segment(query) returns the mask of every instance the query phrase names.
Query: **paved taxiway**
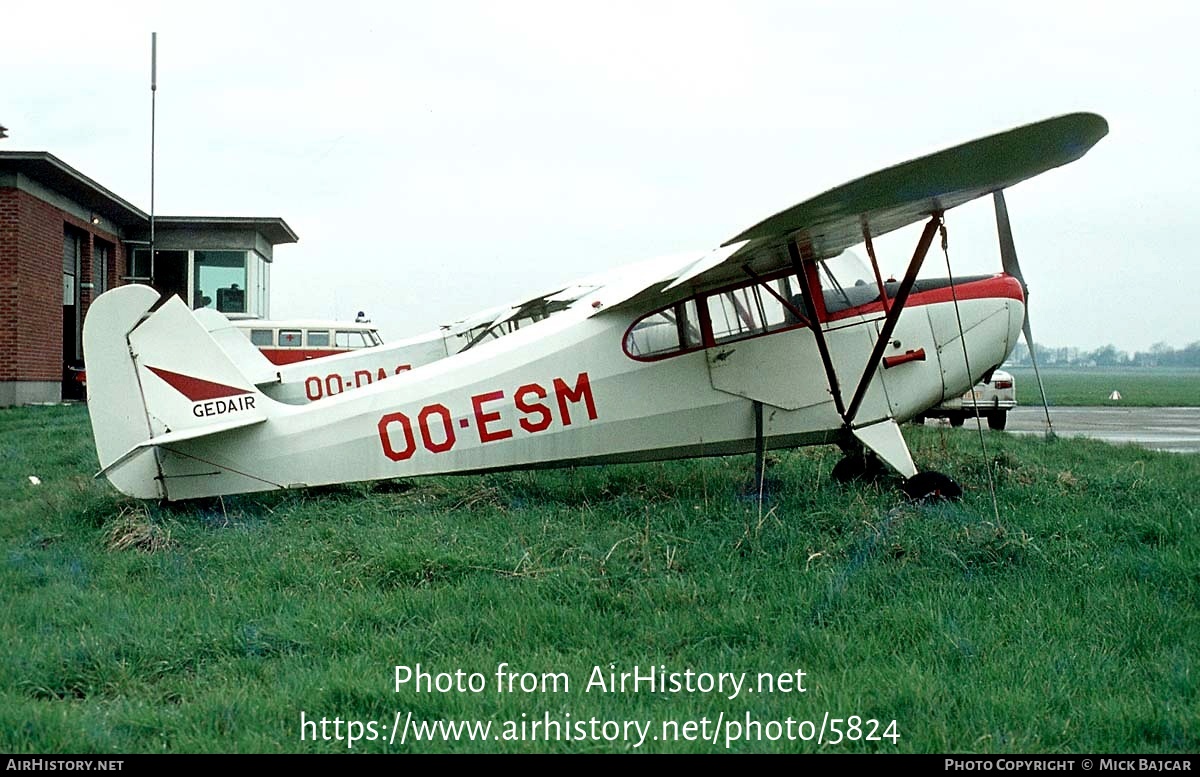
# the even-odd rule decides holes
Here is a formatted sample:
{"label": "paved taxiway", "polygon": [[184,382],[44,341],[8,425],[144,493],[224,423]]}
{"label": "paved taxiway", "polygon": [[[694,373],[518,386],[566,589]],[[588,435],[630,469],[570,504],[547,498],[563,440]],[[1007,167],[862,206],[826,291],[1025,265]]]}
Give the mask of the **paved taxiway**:
{"label": "paved taxiway", "polygon": [[[1051,407],[1051,417],[1056,433],[1062,436],[1084,436],[1115,443],[1134,443],[1153,450],[1200,454],[1200,407],[1149,408],[1123,407]],[[1020,406],[1009,412],[1007,427],[1008,433],[1027,434],[1040,434],[1045,432],[1045,415],[1041,406]],[[974,430],[973,422],[969,419],[962,429]]]}

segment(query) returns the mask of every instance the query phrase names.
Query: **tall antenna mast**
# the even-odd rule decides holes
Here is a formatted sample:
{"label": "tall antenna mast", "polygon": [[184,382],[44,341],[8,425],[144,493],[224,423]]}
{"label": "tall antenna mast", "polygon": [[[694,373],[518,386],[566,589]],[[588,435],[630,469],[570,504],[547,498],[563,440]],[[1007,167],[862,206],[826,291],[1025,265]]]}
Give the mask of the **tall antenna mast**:
{"label": "tall antenna mast", "polygon": [[149,222],[150,230],[149,243],[151,283],[153,286],[155,274],[155,265],[154,261],[155,251],[155,128],[156,106],[156,43],[157,33],[152,31],[151,76],[152,110],[151,115],[151,148],[150,171],[150,215]]}

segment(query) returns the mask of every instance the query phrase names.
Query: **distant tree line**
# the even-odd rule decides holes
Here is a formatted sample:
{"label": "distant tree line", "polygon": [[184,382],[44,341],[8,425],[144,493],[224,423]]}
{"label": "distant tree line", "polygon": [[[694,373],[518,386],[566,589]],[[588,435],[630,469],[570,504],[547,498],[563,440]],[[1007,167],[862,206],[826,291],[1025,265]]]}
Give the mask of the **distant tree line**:
{"label": "distant tree line", "polygon": [[[1039,366],[1098,367],[1173,367],[1200,368],[1200,340],[1177,350],[1163,342],[1156,343],[1147,351],[1126,352],[1110,344],[1091,351],[1073,347],[1057,347],[1035,344]],[[1031,366],[1031,361],[1028,346],[1021,340],[1014,349],[1008,363],[1015,366]]]}

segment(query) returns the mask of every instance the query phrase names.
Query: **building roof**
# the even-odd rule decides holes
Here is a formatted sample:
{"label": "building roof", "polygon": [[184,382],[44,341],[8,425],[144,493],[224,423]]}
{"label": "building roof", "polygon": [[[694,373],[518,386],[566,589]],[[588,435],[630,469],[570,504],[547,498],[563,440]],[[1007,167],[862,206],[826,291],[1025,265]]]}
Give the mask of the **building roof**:
{"label": "building roof", "polygon": [[[124,229],[145,230],[149,225],[149,214],[143,211],[47,152],[41,151],[0,151],[0,173],[6,172],[19,173],[65,196]],[[175,228],[206,227],[248,228],[257,231],[272,245],[298,242],[298,236],[281,217],[193,217],[163,216],[155,214],[155,224]]]}
{"label": "building roof", "polygon": [[298,236],[282,218],[276,217],[223,217],[201,216],[192,217],[172,216],[155,216],[156,226],[176,228],[187,228],[209,226],[235,228],[249,228],[261,233],[264,238],[273,245],[298,242]]}
{"label": "building roof", "polygon": [[22,174],[54,190],[122,227],[139,226],[148,222],[149,215],[47,152],[29,151],[0,151],[0,172],[8,171]]}

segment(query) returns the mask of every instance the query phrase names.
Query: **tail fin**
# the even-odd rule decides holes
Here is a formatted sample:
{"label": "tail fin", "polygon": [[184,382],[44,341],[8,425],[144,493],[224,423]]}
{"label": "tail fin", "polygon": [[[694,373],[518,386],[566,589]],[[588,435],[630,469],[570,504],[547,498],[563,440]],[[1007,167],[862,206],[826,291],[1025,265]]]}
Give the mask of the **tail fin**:
{"label": "tail fin", "polygon": [[251,343],[244,333],[232,324],[228,318],[213,309],[203,308],[191,312],[226,353],[244,376],[258,386],[280,382],[278,367],[264,356],[260,350]]}
{"label": "tail fin", "polygon": [[148,317],[141,320],[159,298],[156,291],[143,286],[123,286],[101,295],[92,305],[85,321],[83,337],[88,376],[88,402],[101,470],[120,491],[141,498],[167,497],[156,455],[142,455],[154,446],[207,435],[266,421],[269,401],[255,388],[182,301],[174,296]]}

